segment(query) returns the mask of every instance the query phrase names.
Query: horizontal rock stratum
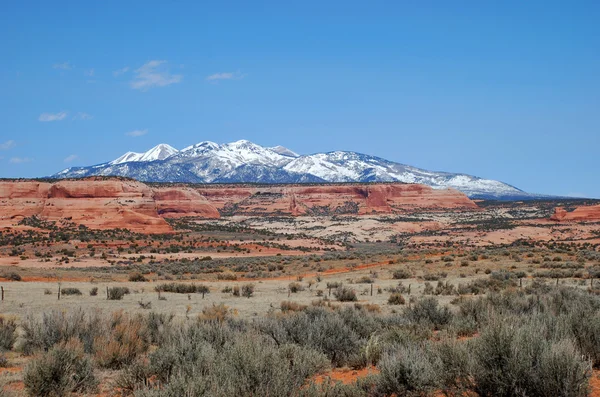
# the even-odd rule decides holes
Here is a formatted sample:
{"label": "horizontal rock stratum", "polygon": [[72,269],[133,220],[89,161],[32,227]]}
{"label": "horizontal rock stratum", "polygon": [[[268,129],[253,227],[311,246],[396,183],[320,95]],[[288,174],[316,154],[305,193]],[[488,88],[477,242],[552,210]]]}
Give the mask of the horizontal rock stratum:
{"label": "horizontal rock stratum", "polygon": [[236,215],[259,216],[281,216],[354,214],[358,215],[412,212],[418,210],[476,209],[477,205],[461,192],[451,189],[436,190],[424,185],[395,183],[385,184],[264,185],[240,185],[232,184],[210,185],[175,185],[147,184],[125,178],[93,178],[54,181],[20,180],[0,181],[0,227],[13,226],[26,217],[36,216],[43,220],[56,221],[67,219],[75,223],[98,229],[125,228],[135,232],[152,233],[170,232],[171,228],[164,218],[191,216],[207,218]]}
{"label": "horizontal rock stratum", "polygon": [[595,222],[600,221],[600,205],[594,205],[590,206],[584,206],[575,208],[573,211],[568,211],[561,207],[556,208],[554,213],[551,217],[551,220],[557,221],[561,221],[590,222]]}

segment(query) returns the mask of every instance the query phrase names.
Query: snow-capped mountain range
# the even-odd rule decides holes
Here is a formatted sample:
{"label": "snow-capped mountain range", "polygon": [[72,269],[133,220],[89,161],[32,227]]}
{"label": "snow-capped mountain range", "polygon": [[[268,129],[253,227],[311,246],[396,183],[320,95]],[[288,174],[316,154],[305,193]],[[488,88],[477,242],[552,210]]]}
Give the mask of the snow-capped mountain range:
{"label": "snow-capped mountain range", "polygon": [[128,152],[113,161],[87,167],[71,167],[51,176],[53,178],[72,178],[101,175],[124,176],[147,182],[231,183],[239,182],[254,183],[308,183],[331,182],[400,182],[425,184],[437,189],[452,188],[462,191],[472,198],[501,199],[530,199],[542,196],[530,194],[505,183],[464,174],[429,171],[390,161],[378,157],[347,151],[338,151],[305,155],[300,155],[282,146],[264,147],[245,140],[222,144],[206,141],[178,150],[166,144],[161,144],[143,153]]}

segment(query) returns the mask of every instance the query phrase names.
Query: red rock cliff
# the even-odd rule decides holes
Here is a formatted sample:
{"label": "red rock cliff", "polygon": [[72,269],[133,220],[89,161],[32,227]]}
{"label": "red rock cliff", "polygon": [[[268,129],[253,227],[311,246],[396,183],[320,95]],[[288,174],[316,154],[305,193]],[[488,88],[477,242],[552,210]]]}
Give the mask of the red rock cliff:
{"label": "red rock cliff", "polygon": [[185,185],[149,185],[131,180],[115,178],[88,178],[80,180],[69,180],[53,182],[23,181],[0,181],[0,226],[13,225],[23,218],[35,215],[43,219],[55,221],[69,217],[73,222],[100,229],[115,228],[127,228],[133,231],[148,233],[158,233],[170,231],[170,226],[163,218],[190,216],[216,219],[222,215],[292,215],[319,215],[393,213],[424,210],[477,209],[477,205],[457,190],[435,190],[427,186],[412,184],[359,184],[337,185],[271,185],[259,186],[237,185],[208,185],[200,187]]}
{"label": "red rock cliff", "polygon": [[600,205],[595,205],[591,206],[587,206],[577,207],[574,211],[570,212],[561,207],[557,207],[554,213],[550,219],[556,221],[589,221],[591,222],[600,221]]}
{"label": "red rock cliff", "polygon": [[152,190],[145,184],[133,181],[114,179],[102,180],[98,179],[75,180],[52,183],[27,181],[0,182],[0,225],[13,225],[23,218],[35,215],[45,220],[56,221],[69,217],[73,222],[97,229],[126,228],[133,231],[147,233],[161,233],[170,231],[171,227],[157,212]]}

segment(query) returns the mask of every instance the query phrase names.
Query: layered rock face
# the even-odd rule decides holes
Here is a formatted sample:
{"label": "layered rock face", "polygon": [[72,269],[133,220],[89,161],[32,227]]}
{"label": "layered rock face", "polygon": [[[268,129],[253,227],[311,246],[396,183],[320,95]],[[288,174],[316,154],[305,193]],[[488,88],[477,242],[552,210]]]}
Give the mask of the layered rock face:
{"label": "layered rock face", "polygon": [[208,218],[237,215],[268,216],[279,216],[355,214],[360,215],[410,212],[420,210],[476,209],[477,205],[460,192],[451,189],[435,190],[424,185],[408,184],[290,185],[209,185],[203,186],[173,185],[148,185],[132,180],[116,178],[88,178],[79,180],[66,180],[54,182],[24,181],[0,181],[0,226],[12,226],[25,217],[37,216],[44,220],[55,221],[66,219],[96,229],[125,228],[133,231],[147,233],[159,233],[171,231],[170,225],[163,219],[190,216]]}
{"label": "layered rock face", "polygon": [[476,209],[477,205],[461,192],[452,189],[436,190],[424,185],[412,184],[341,184],[339,185],[324,185],[304,186],[300,185],[243,187],[222,185],[202,187],[195,189],[224,215],[308,215],[363,214],[405,212],[417,210]]}
{"label": "layered rock face", "polygon": [[556,221],[584,221],[595,222],[600,221],[600,205],[596,205],[592,206],[588,206],[578,207],[574,210],[570,212],[561,207],[557,207],[554,213],[550,219]]}
{"label": "layered rock face", "polygon": [[108,180],[88,179],[73,181],[62,181],[54,183],[28,181],[0,182],[0,225],[4,226],[13,225],[24,217],[37,216],[43,220],[56,221],[68,219],[75,223],[98,229],[125,228],[136,232],[153,233],[161,233],[170,231],[171,227],[157,212],[152,190],[145,184],[133,181],[112,179]]}

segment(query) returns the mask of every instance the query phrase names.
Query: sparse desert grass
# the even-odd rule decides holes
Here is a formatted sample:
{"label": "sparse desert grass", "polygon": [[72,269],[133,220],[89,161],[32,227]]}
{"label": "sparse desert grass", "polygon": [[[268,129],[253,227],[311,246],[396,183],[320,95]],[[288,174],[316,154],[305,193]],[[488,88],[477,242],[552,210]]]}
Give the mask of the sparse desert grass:
{"label": "sparse desert grass", "polygon": [[[596,247],[555,242],[519,242],[502,246],[478,246],[471,242],[451,243],[442,236],[447,230],[410,236],[403,247],[387,239],[377,242],[378,228],[368,238],[365,230],[357,230],[357,239],[346,233],[349,243],[332,240],[279,236],[277,231],[303,227],[299,221],[284,219],[248,219],[246,224],[265,229],[264,235],[227,219],[216,221],[214,230],[206,221],[196,230],[191,221],[176,221],[194,231],[177,235],[143,236],[119,231],[53,230],[62,234],[49,244],[62,243],[60,250],[47,249],[48,236],[1,233],[0,238],[12,246],[0,250],[19,263],[40,264],[38,269],[14,268],[22,282],[1,281],[6,294],[2,307],[7,322],[0,322],[0,342],[10,365],[31,364],[19,377],[28,376],[28,389],[52,390],[56,394],[92,392],[94,383],[120,388],[120,393],[141,396],[217,395],[365,396],[402,395],[561,396],[585,397],[591,368],[600,368],[600,303],[599,298],[600,255]],[[344,367],[359,369],[374,365],[373,373],[350,385],[313,382],[316,374]],[[71,266],[102,261],[104,268],[41,270],[49,254],[53,264],[65,256]],[[360,229],[364,218],[355,221],[337,219],[341,226],[324,225],[315,232]],[[57,300],[57,283],[88,293]],[[310,240],[315,245],[300,258],[285,254]],[[496,232],[507,224],[476,223],[479,233]],[[379,226],[401,227],[404,219],[388,220]],[[81,366],[82,374],[60,365],[63,361]],[[273,253],[262,257],[249,257],[247,248],[254,254],[271,249]],[[90,379],[86,386],[76,386],[71,379]],[[573,234],[558,226],[554,236]],[[14,243],[20,244],[15,256],[10,256]],[[366,287],[362,282],[373,284],[373,296]],[[44,375],[50,368],[56,376],[49,378]],[[415,245],[421,237],[427,244]]]}

